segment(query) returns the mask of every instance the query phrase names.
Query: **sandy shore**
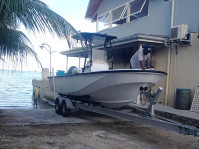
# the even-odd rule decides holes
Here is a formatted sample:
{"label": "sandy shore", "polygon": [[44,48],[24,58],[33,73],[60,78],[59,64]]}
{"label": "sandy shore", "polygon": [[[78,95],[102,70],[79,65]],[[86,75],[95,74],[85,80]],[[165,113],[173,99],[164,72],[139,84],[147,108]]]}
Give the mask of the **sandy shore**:
{"label": "sandy shore", "polygon": [[[54,116],[54,110],[42,110],[38,112],[31,110],[0,110],[0,143],[0,149],[11,149],[15,148],[28,149],[47,149],[51,148],[60,149],[66,148],[81,149],[111,149],[109,148],[118,149],[152,149],[156,149],[191,148],[191,149],[198,148],[199,144],[199,138],[191,136],[186,136],[179,134],[158,129],[138,124],[132,122],[120,121],[106,117],[89,113],[83,113],[79,115],[74,114],[71,118],[65,118],[61,116],[57,115]],[[62,123],[55,122],[55,118],[57,121],[58,119],[62,120]],[[46,118],[42,121],[42,117]],[[19,116],[24,114],[26,116]],[[51,121],[47,119],[54,119]]]}

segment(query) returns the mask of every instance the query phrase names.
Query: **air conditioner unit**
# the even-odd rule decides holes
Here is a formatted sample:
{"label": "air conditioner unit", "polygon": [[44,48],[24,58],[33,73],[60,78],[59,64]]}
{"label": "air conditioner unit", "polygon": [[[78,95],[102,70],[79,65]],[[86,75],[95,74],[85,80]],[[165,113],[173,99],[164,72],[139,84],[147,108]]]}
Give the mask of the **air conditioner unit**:
{"label": "air conditioner unit", "polygon": [[180,24],[182,25],[175,26],[171,28],[170,36],[170,40],[176,40],[185,38],[188,33],[188,25],[184,24]]}

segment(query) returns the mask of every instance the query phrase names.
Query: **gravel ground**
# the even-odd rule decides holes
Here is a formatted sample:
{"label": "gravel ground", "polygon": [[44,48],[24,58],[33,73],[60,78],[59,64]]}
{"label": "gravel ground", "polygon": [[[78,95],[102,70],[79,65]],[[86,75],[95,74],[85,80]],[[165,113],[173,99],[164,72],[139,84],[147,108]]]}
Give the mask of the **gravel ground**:
{"label": "gravel ground", "polygon": [[[76,114],[69,118],[66,118],[59,115],[56,115],[54,111],[50,110],[42,110],[38,111],[28,110],[0,110],[0,149],[52,149],[61,149],[65,148],[72,149],[174,149],[184,149],[188,148],[193,149],[199,149],[199,138],[192,136],[186,136],[179,134],[135,123],[132,122],[120,121],[117,119],[112,119],[102,116],[89,113],[86,112],[79,117]],[[62,123],[56,123],[55,119],[58,120],[62,120]]]}
{"label": "gravel ground", "polygon": [[65,148],[72,149],[136,149],[172,149],[179,149],[183,148],[184,149],[188,148],[193,149],[199,148],[199,138],[191,136],[184,136],[179,134],[166,131],[130,122],[97,122],[92,123],[66,124],[53,124],[21,126],[0,126],[0,149],[14,149],[18,148],[23,149],[61,149]]}

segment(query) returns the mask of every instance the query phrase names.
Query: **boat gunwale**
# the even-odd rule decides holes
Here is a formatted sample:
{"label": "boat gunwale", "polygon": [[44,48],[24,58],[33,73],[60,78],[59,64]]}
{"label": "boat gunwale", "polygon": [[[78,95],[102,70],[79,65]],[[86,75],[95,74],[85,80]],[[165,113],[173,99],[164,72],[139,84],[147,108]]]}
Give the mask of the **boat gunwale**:
{"label": "boat gunwale", "polygon": [[[70,77],[74,76],[85,75],[89,75],[103,73],[114,73],[129,72],[138,72],[149,73],[147,72],[153,73],[157,73],[167,75],[167,73],[162,71],[152,70],[139,70],[125,69],[116,69],[114,70],[109,70],[101,71],[89,72],[76,74],[61,76],[54,76],[55,78],[60,77],[69,77],[70,75]],[[54,78],[52,77],[47,77],[50,78]]]}

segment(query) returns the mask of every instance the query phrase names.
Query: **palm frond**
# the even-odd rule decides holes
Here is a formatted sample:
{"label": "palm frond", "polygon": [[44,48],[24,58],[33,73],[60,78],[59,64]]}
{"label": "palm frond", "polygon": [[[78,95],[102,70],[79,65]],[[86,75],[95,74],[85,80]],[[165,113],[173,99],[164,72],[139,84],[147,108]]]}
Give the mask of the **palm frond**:
{"label": "palm frond", "polygon": [[[5,24],[7,24],[6,28],[7,27],[13,28],[13,26],[17,27],[17,22],[23,23],[22,24],[26,27],[24,28],[29,29],[34,32],[36,31],[45,33],[46,29],[51,33],[56,33],[58,37],[63,37],[67,39],[70,48],[70,44],[69,39],[71,34],[78,33],[70,23],[68,22],[62,17],[48,8],[47,5],[39,0],[1,0],[0,3],[0,27],[4,25]],[[8,19],[5,18],[10,18]]]}
{"label": "palm frond", "polygon": [[4,63],[6,61],[4,59],[0,57],[0,61],[1,59]]}
{"label": "palm frond", "polygon": [[36,53],[33,49],[33,47],[30,41],[24,33],[20,31],[12,29],[6,28],[0,28],[0,58],[2,59],[7,58],[11,60],[16,63],[18,62],[22,63],[27,57],[27,55],[30,55],[34,57],[38,63],[39,64],[41,65],[40,60],[39,62],[38,57]]}

